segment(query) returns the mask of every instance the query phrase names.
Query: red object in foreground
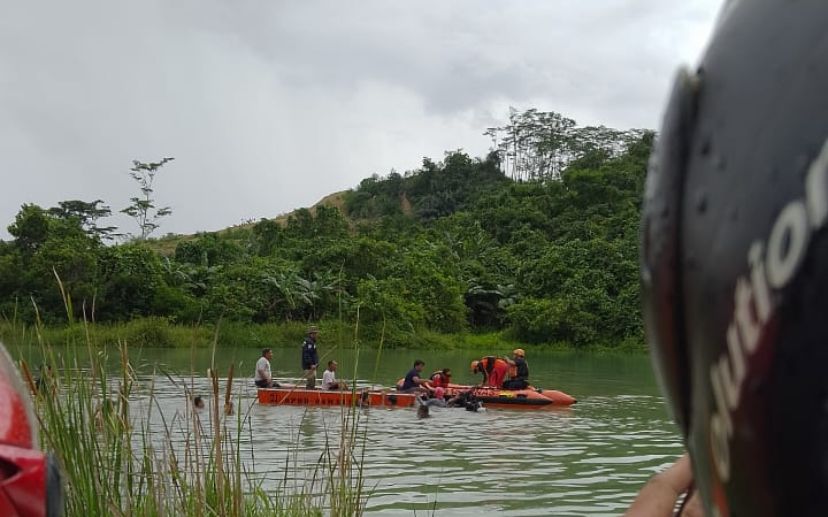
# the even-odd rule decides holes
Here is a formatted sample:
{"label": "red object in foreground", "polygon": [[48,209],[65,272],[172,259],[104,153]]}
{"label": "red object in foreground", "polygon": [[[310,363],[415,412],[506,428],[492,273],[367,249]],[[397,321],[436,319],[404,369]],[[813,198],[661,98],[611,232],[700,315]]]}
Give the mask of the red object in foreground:
{"label": "red object in foreground", "polygon": [[62,512],[62,493],[58,471],[50,458],[38,449],[36,430],[36,422],[33,415],[30,397],[4,347],[0,342],[0,516],[36,517],[58,515]]}
{"label": "red object in foreground", "polygon": [[[36,450],[6,445],[0,445],[0,515],[7,516],[46,516],[46,456],[41,452]],[[0,418],[2,418],[2,409],[0,409]]]}

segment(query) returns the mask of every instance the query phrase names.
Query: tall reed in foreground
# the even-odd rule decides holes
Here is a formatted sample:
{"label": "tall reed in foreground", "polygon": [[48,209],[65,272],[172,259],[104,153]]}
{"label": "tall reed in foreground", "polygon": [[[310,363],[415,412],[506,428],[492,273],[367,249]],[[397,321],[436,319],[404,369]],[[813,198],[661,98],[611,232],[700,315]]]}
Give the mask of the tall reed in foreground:
{"label": "tall reed in foreground", "polygon": [[[224,394],[214,368],[210,370],[210,409],[199,414],[192,410],[192,391],[168,376],[181,390],[181,411],[172,416],[163,412],[155,391],[156,373],[139,372],[130,361],[127,343],[119,343],[116,368],[111,367],[107,350],[94,347],[88,334],[84,345],[53,346],[43,341],[40,324],[30,334],[46,365],[35,382],[25,362],[20,362],[34,393],[43,447],[57,454],[66,483],[65,515],[148,515],[239,516],[243,515],[316,516],[327,514],[337,517],[362,515],[368,495],[363,489],[362,454],[364,430],[359,424],[359,408],[344,407],[338,446],[326,445],[315,465],[304,467],[298,461],[286,462],[284,479],[305,479],[303,486],[289,486],[285,481],[274,487],[264,487],[249,466],[242,461],[243,437],[252,433],[250,403],[243,408],[238,396],[235,416],[226,415],[224,409],[230,398],[231,369]],[[278,465],[265,465],[264,470],[275,471]]]}

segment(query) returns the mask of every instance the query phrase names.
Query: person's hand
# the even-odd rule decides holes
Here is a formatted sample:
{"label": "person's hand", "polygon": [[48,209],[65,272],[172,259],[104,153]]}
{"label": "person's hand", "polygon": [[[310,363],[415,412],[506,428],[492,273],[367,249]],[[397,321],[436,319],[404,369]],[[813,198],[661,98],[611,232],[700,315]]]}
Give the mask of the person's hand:
{"label": "person's hand", "polygon": [[[672,516],[679,497],[690,489],[693,479],[692,466],[689,456],[686,452],[672,466],[650,478],[624,515],[628,517],[667,517]],[[702,510],[697,491],[693,491],[681,515],[686,517],[701,516],[705,513]]]}

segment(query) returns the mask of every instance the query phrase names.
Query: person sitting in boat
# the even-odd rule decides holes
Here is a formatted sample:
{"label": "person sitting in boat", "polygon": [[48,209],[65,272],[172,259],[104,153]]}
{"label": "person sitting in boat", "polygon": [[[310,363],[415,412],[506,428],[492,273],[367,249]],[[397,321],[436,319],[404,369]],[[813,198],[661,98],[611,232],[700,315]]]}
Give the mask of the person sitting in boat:
{"label": "person sitting in boat", "polygon": [[427,393],[430,387],[429,383],[425,378],[421,377],[425,364],[424,361],[418,359],[414,363],[413,367],[406,375],[398,389],[398,391],[405,393]]}
{"label": "person sitting in boat", "polygon": [[519,390],[527,388],[529,385],[528,381],[529,373],[528,365],[525,359],[525,350],[518,348],[513,351],[513,358],[511,359],[504,357],[504,359],[509,365],[515,369],[515,374],[511,376],[511,378],[503,383],[503,388],[515,390]]}
{"label": "person sitting in boat", "polygon": [[332,360],[328,362],[328,368],[323,372],[322,385],[322,389],[327,390],[344,390],[348,389],[347,384],[343,381],[337,381],[335,374],[338,364],[336,361]]}
{"label": "person sitting in boat", "polygon": [[482,373],[483,377],[482,384],[484,386],[501,387],[505,379],[510,365],[502,359],[491,356],[487,356],[480,360],[472,361],[471,366],[472,373]]}
{"label": "person sitting in boat", "polygon": [[433,388],[441,387],[446,388],[451,381],[452,374],[450,368],[444,368],[433,373],[430,377],[430,383]]}
{"label": "person sitting in boat", "polygon": [[270,388],[279,387],[279,384],[273,380],[271,373],[271,367],[270,362],[272,359],[272,351],[269,347],[262,350],[262,355],[257,362],[254,375],[254,382],[257,387],[262,388]]}

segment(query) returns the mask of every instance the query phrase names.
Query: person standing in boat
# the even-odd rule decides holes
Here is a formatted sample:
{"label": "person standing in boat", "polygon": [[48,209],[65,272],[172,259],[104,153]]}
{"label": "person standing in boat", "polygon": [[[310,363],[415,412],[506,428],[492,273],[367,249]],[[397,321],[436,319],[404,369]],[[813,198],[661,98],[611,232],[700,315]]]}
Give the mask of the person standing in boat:
{"label": "person standing in boat", "polygon": [[332,360],[328,362],[328,368],[323,372],[322,383],[322,389],[327,390],[344,390],[348,389],[347,384],[343,381],[337,381],[335,374],[338,364],[336,361]]}
{"label": "person standing in boat", "polygon": [[472,373],[482,373],[483,377],[482,384],[484,386],[501,387],[505,379],[510,365],[502,359],[492,356],[488,356],[478,360],[471,362],[471,369]]}
{"label": "person standing in boat", "polygon": [[508,380],[503,383],[503,388],[507,389],[520,390],[528,387],[529,370],[528,365],[525,359],[525,350],[518,348],[513,351],[513,358],[511,359],[505,357],[503,358],[509,365],[515,369],[515,374]]}
{"label": "person standing in boat", "polygon": [[270,388],[279,387],[279,384],[272,379],[271,369],[272,351],[269,347],[262,350],[262,355],[257,361],[254,374],[254,382],[257,387],[262,388]]}
{"label": "person standing in boat", "polygon": [[447,388],[451,380],[452,374],[450,368],[445,368],[435,372],[431,374],[430,379],[430,383],[431,387],[436,389],[437,387]]}
{"label": "person standing in boat", "polygon": [[413,368],[408,372],[399,388],[399,391],[405,393],[427,393],[430,387],[428,381],[421,377],[425,364],[424,361],[418,359],[414,363]]}
{"label": "person standing in boat", "polygon": [[317,326],[310,326],[307,332],[307,336],[304,341],[302,347],[302,367],[306,381],[306,389],[315,389],[316,385],[316,370],[319,362],[317,348],[317,340],[319,332]]}

